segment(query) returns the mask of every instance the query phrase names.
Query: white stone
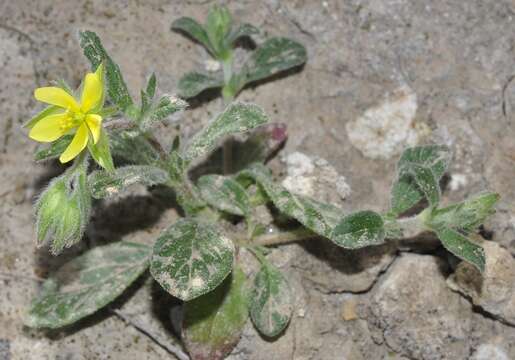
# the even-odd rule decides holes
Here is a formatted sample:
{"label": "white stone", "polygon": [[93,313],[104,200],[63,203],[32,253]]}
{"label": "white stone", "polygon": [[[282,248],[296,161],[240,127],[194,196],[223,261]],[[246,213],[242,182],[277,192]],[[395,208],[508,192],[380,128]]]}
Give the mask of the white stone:
{"label": "white stone", "polygon": [[316,157],[311,157],[299,152],[295,152],[282,157],[282,161],[286,164],[287,177],[281,182],[284,187],[293,193],[300,195],[308,196],[323,202],[328,202],[338,205],[338,200],[342,200],[350,195],[351,191],[350,187],[347,183],[345,177],[340,175],[333,166],[332,166],[324,159]]}
{"label": "white stone", "polygon": [[365,111],[364,114],[354,121],[347,123],[346,128],[350,142],[367,157],[375,159],[388,159],[400,153],[405,147],[417,145],[422,139],[430,133],[429,127],[423,123],[416,123],[414,120],[417,109],[417,97],[413,90],[406,85],[402,85],[392,94],[388,95],[382,103]]}

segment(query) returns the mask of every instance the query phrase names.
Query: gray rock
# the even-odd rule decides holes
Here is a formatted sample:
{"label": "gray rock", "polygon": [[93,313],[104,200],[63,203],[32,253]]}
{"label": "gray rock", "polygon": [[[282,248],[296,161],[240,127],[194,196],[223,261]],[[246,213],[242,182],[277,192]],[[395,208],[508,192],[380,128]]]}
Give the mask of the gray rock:
{"label": "gray rock", "polygon": [[509,251],[508,251],[495,242],[487,241],[482,243],[486,257],[486,264],[484,273],[482,274],[474,267],[468,263],[462,262],[459,264],[454,274],[451,275],[447,281],[450,288],[463,294],[472,301],[473,304],[479,306],[486,311],[507,322],[515,325],[515,261]]}
{"label": "gray rock", "polygon": [[386,275],[374,289],[368,306],[369,324],[382,332],[382,339],[387,346],[395,352],[413,359],[433,360],[442,359],[465,359],[469,352],[470,344],[468,337],[471,329],[471,317],[472,313],[470,304],[447,287],[442,272],[445,265],[440,259],[430,256],[411,254],[403,254],[392,266]]}

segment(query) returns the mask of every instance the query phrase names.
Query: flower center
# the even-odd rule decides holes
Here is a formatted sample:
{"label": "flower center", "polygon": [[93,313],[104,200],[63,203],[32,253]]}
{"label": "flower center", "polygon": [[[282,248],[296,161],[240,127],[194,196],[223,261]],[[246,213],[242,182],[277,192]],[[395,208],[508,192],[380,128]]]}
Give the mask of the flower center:
{"label": "flower center", "polygon": [[74,112],[68,111],[66,115],[67,115],[62,121],[61,119],[60,127],[63,132],[66,132],[73,128],[78,127],[85,119],[85,114],[81,112]]}

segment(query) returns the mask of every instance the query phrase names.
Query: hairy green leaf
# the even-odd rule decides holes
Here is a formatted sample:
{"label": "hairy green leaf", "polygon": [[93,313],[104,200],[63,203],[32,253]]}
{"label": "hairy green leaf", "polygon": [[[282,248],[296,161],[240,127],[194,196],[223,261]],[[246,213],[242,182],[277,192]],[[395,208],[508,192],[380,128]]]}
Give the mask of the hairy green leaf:
{"label": "hairy green leaf", "polygon": [[93,71],[103,62],[105,65],[105,71],[107,83],[107,88],[108,94],[113,103],[117,105],[122,111],[133,105],[133,102],[118,65],[110,58],[102,44],[100,38],[93,31],[79,31],[80,41],[80,45],[85,55],[91,63]]}
{"label": "hairy green leaf", "polygon": [[418,188],[423,193],[425,197],[428,201],[431,206],[434,207],[438,205],[440,198],[440,188],[438,180],[433,172],[430,168],[412,163],[414,164],[405,165],[401,170],[401,176],[406,175],[410,176],[413,180]]}
{"label": "hairy green leaf", "polygon": [[256,164],[250,168],[241,172],[237,177],[237,181],[242,181],[246,178],[252,178],[261,186],[278,210],[287,215],[295,219],[307,228],[318,234],[335,241],[332,237],[333,228],[337,225],[343,216],[343,211],[335,206],[328,204],[322,203],[304,196],[293,194],[282,186],[275,183],[271,177],[268,169],[263,164]]}
{"label": "hairy green leaf", "polygon": [[90,140],[88,143],[88,148],[94,160],[103,168],[108,171],[114,171],[114,165],[110,150],[109,139],[107,132],[101,127],[101,133],[98,141],[95,145]]}
{"label": "hairy green leaf", "polygon": [[[397,166],[398,170],[398,177],[392,186],[391,195],[391,212],[395,215],[399,215],[407,211],[417,204],[424,198],[425,194],[419,186],[414,178],[409,173],[405,173],[405,169],[413,165],[418,166],[422,166],[431,170],[437,183],[441,178],[449,165],[450,157],[450,151],[448,147],[440,145],[430,145],[426,146],[420,146],[406,149],[401,156]],[[431,195],[435,199],[437,193]]]}
{"label": "hairy green leaf", "polygon": [[185,303],[182,336],[185,346],[193,360],[220,360],[226,357],[238,342],[248,317],[247,297],[245,284],[246,278],[242,270],[236,267],[228,278],[212,292]]}
{"label": "hairy green leaf", "polygon": [[202,92],[208,89],[223,87],[224,83],[221,73],[215,73],[214,75],[206,74],[198,72],[190,72],[185,75],[179,80],[178,87],[179,95],[184,98],[188,99],[194,97],[198,95]]}
{"label": "hairy green leaf", "polygon": [[187,107],[187,103],[179,98],[168,96],[163,96],[158,102],[155,106],[149,107],[146,112],[146,113],[141,122],[140,126],[143,131],[149,130],[153,125],[165,119],[169,116],[179,111],[183,110]]}
{"label": "hairy green leaf", "polygon": [[391,212],[395,215],[399,215],[414,207],[416,205],[423,199],[424,195],[420,189],[417,186],[411,176],[405,174],[398,177],[394,183],[391,190],[391,206]]}
{"label": "hairy green leaf", "polygon": [[226,39],[228,46],[230,46],[234,44],[237,40],[243,37],[250,37],[253,35],[259,34],[259,29],[252,25],[247,23],[244,23],[234,28],[230,33]]}
{"label": "hairy green leaf", "polygon": [[25,322],[28,326],[36,328],[56,328],[71,324],[95,312],[108,304],[117,297],[147,269],[151,249],[145,245],[121,241],[105,246],[95,248],[65,264],[52,276],[44,282],[42,292],[32,303]]}
{"label": "hairy green leaf", "polygon": [[116,157],[124,159],[129,162],[135,164],[148,164],[146,165],[154,164],[159,159],[159,155],[149,142],[143,135],[138,133],[135,137],[131,132],[125,131],[123,132],[114,132],[110,134],[110,141],[112,153]]}
{"label": "hairy green leaf", "polygon": [[243,73],[246,74],[246,83],[248,83],[267,78],[273,75],[300,65],[304,64],[307,59],[306,49],[299,43],[290,39],[284,38],[271,38],[266,41],[255,50],[247,62],[244,66]]}
{"label": "hairy green leaf", "polygon": [[154,98],[157,85],[157,80],[154,72],[148,79],[147,86],[145,92],[147,96],[151,99],[153,99]]}
{"label": "hairy green leaf", "polygon": [[168,173],[165,171],[157,167],[148,165],[127,165],[129,166],[118,167],[114,172],[99,171],[95,171],[89,175],[89,180],[91,191],[93,197],[99,199],[108,197],[118,193],[129,186],[137,183],[149,186],[166,183],[169,179]]}
{"label": "hairy green leaf", "polygon": [[430,168],[434,173],[436,178],[439,179],[443,176],[450,162],[450,150],[447,146],[441,145],[427,145],[425,146],[419,146],[405,149],[398,163],[398,170],[402,169],[405,165],[415,164]]}
{"label": "hairy green leaf", "polygon": [[281,272],[270,264],[263,264],[260,270],[255,277],[253,286],[249,300],[249,312],[252,320],[259,332],[268,337],[274,337],[280,334],[288,324],[291,318],[293,310],[293,298],[291,289],[286,279]]}
{"label": "hairy green leaf", "polygon": [[475,266],[479,270],[483,273],[485,266],[485,256],[484,249],[480,246],[475,244],[463,235],[456,231],[448,228],[443,228],[436,231],[437,235],[446,249],[459,258]]}
{"label": "hairy green leaf", "polygon": [[372,245],[378,245],[384,243],[385,233],[383,220],[380,215],[372,211],[367,210],[354,213],[344,217],[334,229],[332,233],[331,237],[336,244],[345,248],[350,248],[354,249]]}
{"label": "hairy green leaf", "polygon": [[183,32],[191,37],[195,40],[204,45],[207,50],[213,55],[215,55],[215,52],[211,45],[207,34],[203,26],[193,19],[188,17],[183,17],[176,20],[172,23],[172,29]]}
{"label": "hairy green leaf", "polygon": [[206,175],[199,178],[197,186],[199,187],[201,195],[206,202],[213,207],[231,214],[242,216],[247,216],[250,212],[250,201],[248,195],[243,187],[233,179],[219,175]]}
{"label": "hairy green leaf", "polygon": [[212,151],[216,145],[224,136],[236,133],[243,133],[268,122],[268,118],[262,109],[256,105],[236,102],[229,105],[222,114],[219,115],[202,130],[193,137],[186,150],[183,158],[188,162],[207,154]]}
{"label": "hairy green leaf", "polygon": [[35,154],[35,160],[38,161],[54,159],[60,156],[65,150],[73,139],[73,135],[65,135],[49,145],[44,148],[37,150]]}
{"label": "hairy green leaf", "polygon": [[180,220],[169,228],[158,238],[154,247],[150,270],[152,275],[161,286],[171,294],[185,301],[189,301],[214,289],[221,283],[230,272],[232,268],[235,248],[231,240],[226,237],[213,225],[203,223],[196,219],[188,218]]}
{"label": "hairy green leaf", "polygon": [[484,193],[476,196],[463,202],[446,207],[441,209],[437,209],[432,212],[429,221],[429,226],[435,228],[445,227],[469,232],[475,229],[484,222],[486,218],[495,212],[494,206],[500,198],[499,194],[495,193]]}
{"label": "hairy green leaf", "polygon": [[226,58],[227,54],[230,50],[230,49],[225,48],[225,39],[230,32],[232,25],[232,18],[228,9],[224,6],[215,5],[211,7],[207,17],[205,28],[210,43],[215,53],[216,58],[221,60]]}

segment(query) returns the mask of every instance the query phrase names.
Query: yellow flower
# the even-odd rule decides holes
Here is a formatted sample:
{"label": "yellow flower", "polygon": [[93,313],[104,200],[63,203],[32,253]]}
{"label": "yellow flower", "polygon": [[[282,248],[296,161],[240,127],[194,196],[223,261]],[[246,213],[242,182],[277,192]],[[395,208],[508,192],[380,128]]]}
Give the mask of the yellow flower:
{"label": "yellow flower", "polygon": [[52,142],[69,133],[76,132],[71,142],[62,154],[59,159],[62,164],[68,162],[77,156],[87,145],[90,138],[95,145],[100,138],[102,117],[97,113],[101,110],[103,95],[103,82],[102,63],[94,73],[88,73],[85,77],[83,84],[83,88],[79,104],[73,96],[63,89],[58,87],[47,87],[37,88],[34,93],[35,98],[39,101],[49,104],[54,105],[58,111],[49,111],[50,114],[37,121],[31,128],[28,136],[32,139],[41,142]]}

